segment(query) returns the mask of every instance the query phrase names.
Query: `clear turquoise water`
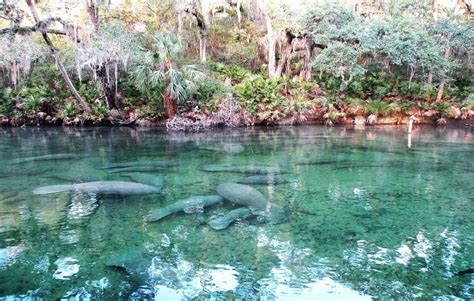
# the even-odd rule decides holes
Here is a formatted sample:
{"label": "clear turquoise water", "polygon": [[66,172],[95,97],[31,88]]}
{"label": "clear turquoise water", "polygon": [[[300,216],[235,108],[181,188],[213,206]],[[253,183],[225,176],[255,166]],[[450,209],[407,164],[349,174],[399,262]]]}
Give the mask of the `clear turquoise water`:
{"label": "clear turquoise water", "polygon": [[[73,300],[146,300],[154,296],[158,300],[194,299],[199,300],[317,300],[434,299],[474,299],[474,274],[455,275],[459,271],[474,267],[474,132],[466,128],[443,129],[419,128],[413,133],[411,149],[407,147],[406,129],[393,127],[364,129],[311,127],[224,130],[198,134],[171,134],[155,129],[109,128],[26,128],[0,129],[0,300],[68,299]],[[155,223],[146,224],[143,218],[151,210],[193,195],[214,194],[216,183],[240,178],[239,174],[203,172],[198,166],[214,162],[223,163],[277,165],[290,171],[288,184],[254,186],[273,202],[289,208],[292,219],[279,225],[258,224],[254,219],[239,222],[222,231],[211,230],[205,223],[209,216],[235,208],[230,204],[216,205],[194,214],[178,213]],[[48,195],[33,195],[32,190],[38,186],[69,183],[61,177],[79,181],[98,179],[128,179],[97,168],[110,162],[176,159],[180,166],[161,173],[165,183],[163,195],[109,197],[63,193]],[[136,279],[104,265],[117,255],[127,256],[138,252],[142,255],[135,268],[146,271],[144,279]],[[86,154],[82,159],[11,164],[14,159],[58,153]],[[246,150],[234,156],[200,148],[222,142],[241,143]],[[333,162],[319,165],[295,165],[301,159]]]}

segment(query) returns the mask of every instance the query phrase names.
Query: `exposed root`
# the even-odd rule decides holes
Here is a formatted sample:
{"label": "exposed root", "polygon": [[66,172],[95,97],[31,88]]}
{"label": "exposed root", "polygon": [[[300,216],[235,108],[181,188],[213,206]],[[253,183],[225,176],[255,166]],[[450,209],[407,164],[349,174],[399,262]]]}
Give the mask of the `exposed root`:
{"label": "exposed root", "polygon": [[237,127],[243,125],[240,105],[231,97],[228,97],[223,100],[216,111],[211,113],[209,116],[203,115],[195,115],[191,117],[181,116],[176,116],[166,124],[168,130],[173,131],[198,132],[221,126],[228,127]]}

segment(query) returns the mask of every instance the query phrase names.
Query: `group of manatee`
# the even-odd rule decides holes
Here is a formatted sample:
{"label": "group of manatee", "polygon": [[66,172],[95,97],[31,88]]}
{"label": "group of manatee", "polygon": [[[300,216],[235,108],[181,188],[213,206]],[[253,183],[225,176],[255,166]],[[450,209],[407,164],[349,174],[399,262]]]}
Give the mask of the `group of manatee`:
{"label": "group of manatee", "polygon": [[[221,183],[216,186],[216,195],[191,196],[177,201],[169,205],[151,211],[145,218],[145,222],[156,222],[170,215],[181,212],[195,212],[192,208],[203,208],[227,201],[239,207],[224,214],[218,215],[210,218],[207,223],[212,229],[219,230],[225,229],[238,220],[256,217],[258,221],[273,224],[277,224],[285,221],[290,217],[287,209],[277,204],[270,202],[261,192],[248,185],[276,185],[290,182],[286,177],[282,176],[286,171],[276,166],[253,165],[217,164],[208,164],[200,167],[200,170],[207,172],[232,173],[242,174],[246,176],[235,181]],[[33,194],[49,194],[63,192],[93,193],[100,195],[133,195],[160,194],[163,188],[163,181],[161,177],[149,172],[160,172],[177,166],[176,161],[143,161],[111,163],[101,167],[101,169],[130,178],[132,181],[90,181],[79,183],[45,186],[34,189]],[[134,250],[112,257],[106,262],[106,266],[121,270],[139,283],[143,283],[147,280],[148,274],[147,270],[149,262],[140,251]],[[70,160],[83,158],[83,155],[71,154],[53,154],[42,156],[18,159],[12,162],[16,164],[55,160]],[[243,151],[244,147],[239,144],[225,144],[221,147],[206,146],[201,149],[221,152],[233,155]],[[336,164],[341,162],[307,158],[294,163],[298,165],[317,165]],[[474,268],[469,268],[455,274],[459,276],[474,273]]]}
{"label": "group of manatee", "polygon": [[[216,188],[217,195],[209,195],[191,196],[187,198],[178,200],[170,205],[152,210],[145,218],[145,222],[156,222],[172,214],[180,212],[195,212],[192,208],[202,209],[209,206],[227,201],[239,207],[227,213],[212,217],[207,222],[210,227],[216,230],[221,230],[227,228],[236,221],[256,216],[257,221],[275,224],[286,221],[290,215],[286,209],[279,205],[268,201],[266,197],[256,189],[247,185],[252,184],[270,184],[275,185],[287,183],[288,179],[279,175],[286,172],[276,166],[254,165],[208,164],[200,167],[201,171],[212,172],[222,172],[243,174],[247,176],[232,182],[219,183]],[[142,161],[110,163],[99,168],[111,173],[116,173],[131,179],[131,181],[92,181],[68,184],[42,186],[33,190],[34,194],[40,195],[67,192],[91,193],[99,195],[137,195],[158,194],[162,192],[163,186],[163,181],[161,177],[149,172],[160,172],[178,166],[176,161],[165,160],[161,161]],[[20,163],[50,160],[67,160],[80,158],[84,156],[73,154],[52,154],[44,156],[25,158],[13,163]],[[244,147],[240,144],[223,143],[215,147],[207,146],[201,149],[222,152],[233,155],[244,151]]]}
{"label": "group of manatee", "polygon": [[[181,212],[189,213],[200,212],[206,207],[225,202],[230,202],[237,207],[223,214],[215,215],[208,219],[207,223],[213,230],[224,230],[237,221],[255,217],[257,221],[272,224],[284,222],[289,218],[289,212],[283,207],[269,201],[260,191],[248,185],[276,185],[290,182],[282,174],[286,172],[278,167],[259,165],[248,165],[208,164],[200,167],[201,171],[207,172],[230,173],[240,174],[245,176],[232,182],[219,183],[215,188],[216,195],[205,195],[191,196],[151,211],[145,217],[145,221],[149,223],[156,222],[170,215]],[[115,195],[153,195],[161,193],[164,185],[161,177],[153,172],[162,172],[177,166],[177,161],[165,160],[161,161],[142,161],[110,163],[98,168],[114,175],[118,175],[131,179],[126,181],[118,180],[99,180],[95,174],[83,174],[79,171],[66,175],[54,175],[54,177],[73,183],[70,184],[51,185],[39,187],[33,190],[33,194],[42,195],[65,192],[77,194]],[[121,253],[108,259],[105,266],[124,272],[134,282],[143,283],[147,280],[149,259],[138,250],[134,250]],[[81,158],[85,156],[72,154],[52,154],[44,156],[25,158],[11,163],[30,163],[55,160],[72,160]],[[201,149],[221,152],[232,155],[242,152],[245,148],[239,144],[223,144],[219,146],[214,147],[206,146]]]}

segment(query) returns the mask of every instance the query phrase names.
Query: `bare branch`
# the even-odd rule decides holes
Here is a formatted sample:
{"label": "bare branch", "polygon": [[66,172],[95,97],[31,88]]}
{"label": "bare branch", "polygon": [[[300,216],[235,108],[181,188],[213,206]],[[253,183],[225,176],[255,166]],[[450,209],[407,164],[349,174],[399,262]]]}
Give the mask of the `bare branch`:
{"label": "bare branch", "polygon": [[148,11],[149,10],[154,14],[152,15],[158,16],[157,10],[156,12],[155,10],[151,8],[150,4],[147,4]]}
{"label": "bare branch", "polygon": [[[40,29],[35,26],[27,27],[21,27],[15,26],[15,27],[0,29],[0,35],[7,34],[13,34],[26,35],[30,34],[34,32],[44,32],[42,31],[38,30]],[[50,34],[63,35],[67,35],[67,33],[63,31],[54,29],[49,29],[45,31],[45,32]]]}

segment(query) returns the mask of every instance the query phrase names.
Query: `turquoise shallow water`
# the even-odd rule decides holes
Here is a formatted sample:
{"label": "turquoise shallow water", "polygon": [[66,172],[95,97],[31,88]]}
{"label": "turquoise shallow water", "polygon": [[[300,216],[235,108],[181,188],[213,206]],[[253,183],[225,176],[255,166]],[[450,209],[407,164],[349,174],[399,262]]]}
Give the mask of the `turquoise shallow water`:
{"label": "turquoise shallow water", "polygon": [[[459,275],[455,273],[474,267],[474,131],[464,128],[417,128],[412,136],[411,149],[407,145],[406,128],[357,128],[287,127],[228,130],[197,134],[171,134],[155,129],[111,128],[0,128],[0,300],[129,300],[187,300],[308,300],[437,299],[441,300],[474,299],[474,274]],[[215,194],[216,184],[241,178],[239,173],[202,171],[199,167],[210,163],[244,165],[254,164],[276,166],[289,172],[281,175],[290,181],[280,185],[252,185],[274,203],[286,207],[292,215],[288,221],[274,225],[260,223],[254,218],[240,221],[223,230],[215,231],[205,224],[209,217],[238,208],[229,203],[215,205],[193,213],[177,213],[155,223],[146,223],[143,218],[152,210],[194,195]],[[131,180],[120,173],[110,173],[100,167],[113,162],[164,160],[176,160],[177,166],[157,172],[164,180],[164,192],[159,195],[133,196],[104,196],[72,192],[36,196],[31,192],[39,186],[98,180]],[[117,257],[127,259],[135,270],[142,272],[139,277],[106,267],[106,263]],[[15,160],[60,153],[79,154],[82,158],[15,163]],[[229,154],[205,148],[217,148],[227,143],[243,145],[243,153]]]}

